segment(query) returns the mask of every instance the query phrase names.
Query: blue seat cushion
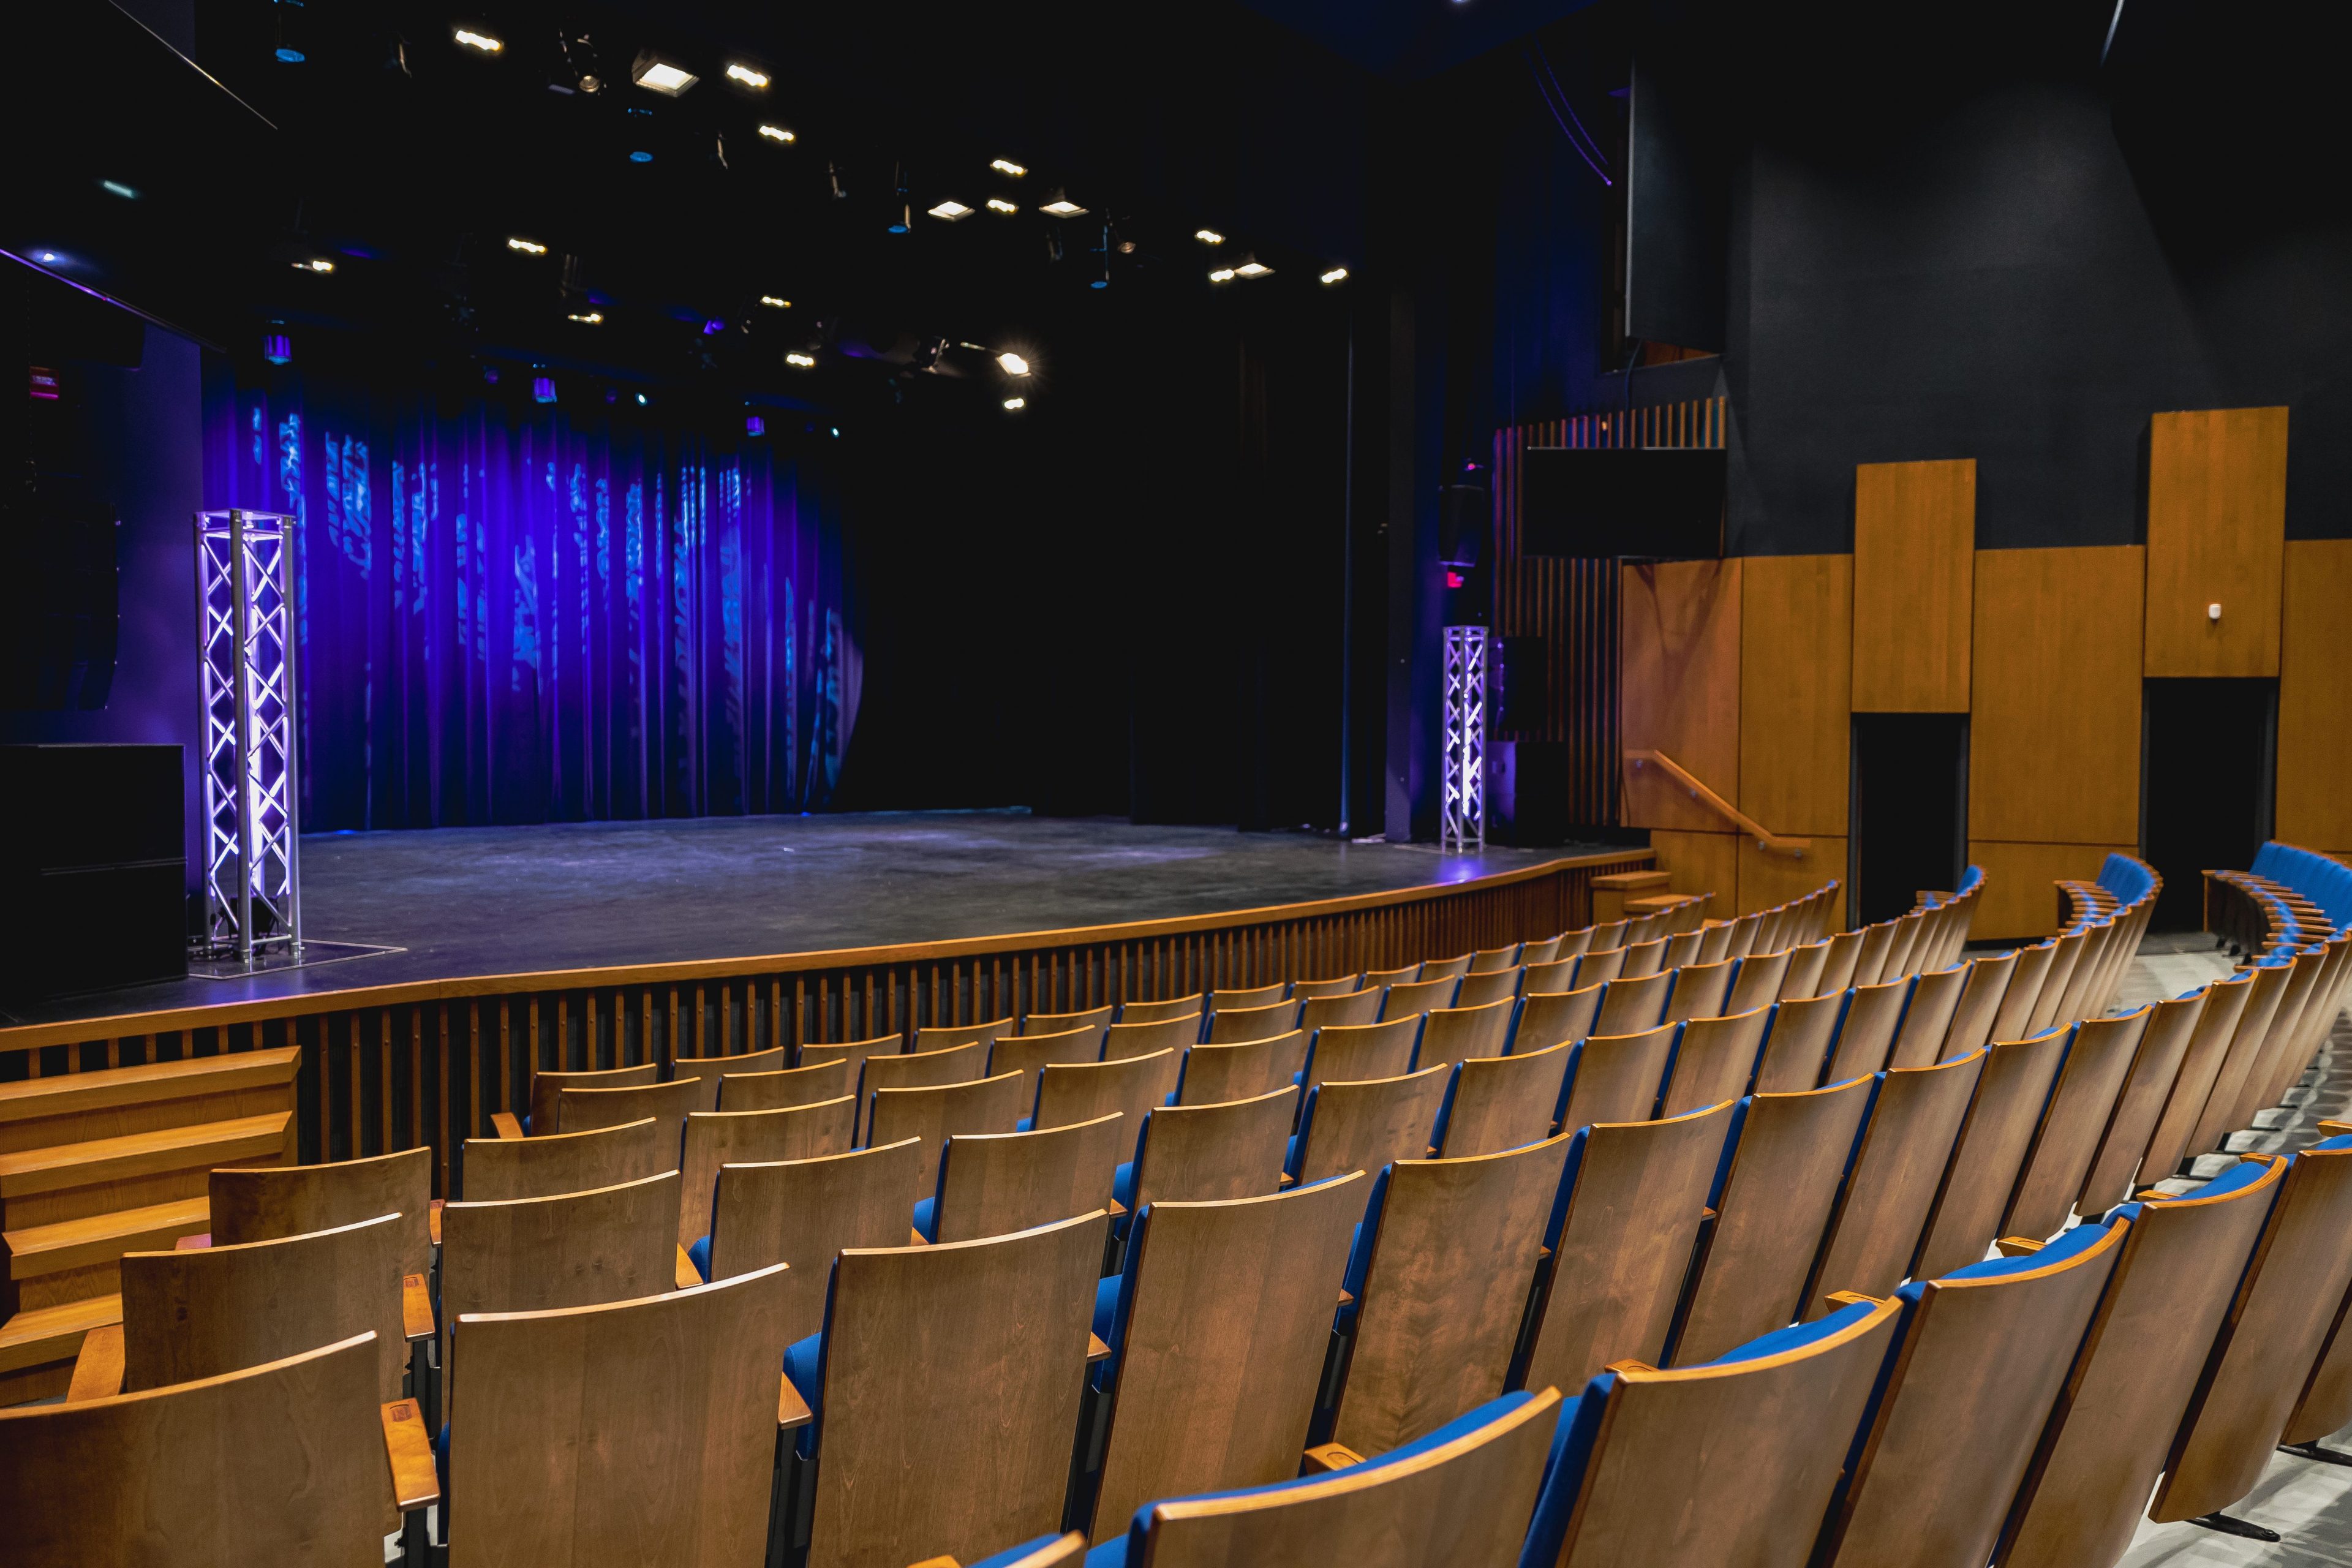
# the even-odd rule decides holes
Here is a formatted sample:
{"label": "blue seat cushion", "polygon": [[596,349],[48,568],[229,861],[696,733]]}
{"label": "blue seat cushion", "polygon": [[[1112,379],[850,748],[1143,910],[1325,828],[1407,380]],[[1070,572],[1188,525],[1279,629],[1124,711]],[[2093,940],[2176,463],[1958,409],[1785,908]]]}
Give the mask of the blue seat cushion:
{"label": "blue seat cushion", "polygon": [[1121,1533],[1089,1550],[1083,1560],[1084,1568],[1124,1568],[1128,1559],[1129,1535]]}
{"label": "blue seat cushion", "polygon": [[992,1555],[970,1565],[969,1568],[1007,1568],[1025,1555],[1037,1551],[1059,1539],[1058,1533],[1048,1533]]}
{"label": "blue seat cushion", "polygon": [[1136,1168],[1136,1162],[1129,1161],[1118,1164],[1115,1173],[1113,1197],[1123,1206],[1132,1211]]}
{"label": "blue seat cushion", "polygon": [[1097,1283],[1091,1326],[1093,1333],[1116,1350],[1113,1336],[1119,1296],[1127,1276],[1124,1272],[1101,1278]]}
{"label": "blue seat cushion", "polygon": [[688,1248],[689,1259],[704,1281],[708,1282],[710,1279],[711,1237],[706,1234],[695,1241]]}
{"label": "blue seat cushion", "polygon": [[813,1457],[820,1425],[823,1383],[824,1334],[822,1331],[793,1343],[786,1351],[783,1371],[812,1412],[813,1420],[798,1431],[796,1447],[803,1458]]}
{"label": "blue seat cushion", "polygon": [[937,1198],[933,1196],[918,1200],[912,1211],[912,1228],[922,1235],[927,1241],[937,1241],[935,1226]]}

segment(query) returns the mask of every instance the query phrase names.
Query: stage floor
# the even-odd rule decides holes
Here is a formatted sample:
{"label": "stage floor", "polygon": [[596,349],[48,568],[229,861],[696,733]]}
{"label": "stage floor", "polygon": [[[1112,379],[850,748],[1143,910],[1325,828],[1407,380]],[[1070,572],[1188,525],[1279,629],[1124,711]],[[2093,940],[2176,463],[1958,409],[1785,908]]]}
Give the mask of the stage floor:
{"label": "stage floor", "polygon": [[37,1023],[479,974],[811,952],[1062,929],[1247,909],[1463,879],[1616,847],[1579,844],[1441,858],[1433,847],[1351,844],[1297,834],[1241,834],[1225,827],[1139,827],[1120,819],[1053,819],[1007,812],[842,815],[376,832],[305,837],[301,847],[306,937],[405,949],[256,977],[161,983],[73,998],[0,1017]]}

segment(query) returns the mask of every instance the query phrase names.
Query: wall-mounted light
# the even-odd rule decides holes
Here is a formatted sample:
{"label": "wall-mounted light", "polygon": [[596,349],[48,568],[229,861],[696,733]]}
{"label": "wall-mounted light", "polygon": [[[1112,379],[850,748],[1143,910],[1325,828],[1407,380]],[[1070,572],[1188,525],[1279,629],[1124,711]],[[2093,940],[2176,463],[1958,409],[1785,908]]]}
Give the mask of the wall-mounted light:
{"label": "wall-mounted light", "polygon": [[675,98],[692,88],[699,79],[697,75],[648,51],[640,51],[633,65],[632,79],[638,86]]}
{"label": "wall-mounted light", "polygon": [[1003,406],[1009,411],[1018,411],[1025,407],[1025,398],[1016,396],[1003,400]]}

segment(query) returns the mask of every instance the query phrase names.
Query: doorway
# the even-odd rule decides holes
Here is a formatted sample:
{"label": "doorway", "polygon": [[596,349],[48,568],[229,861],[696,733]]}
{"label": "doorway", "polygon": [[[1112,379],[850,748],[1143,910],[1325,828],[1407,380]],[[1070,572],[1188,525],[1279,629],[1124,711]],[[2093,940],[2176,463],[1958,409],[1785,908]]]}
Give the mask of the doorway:
{"label": "doorway", "polygon": [[2246,869],[2273,830],[2277,687],[2275,679],[2150,679],[2144,682],[2142,795],[2142,853],[2164,879],[2150,930],[2192,931],[2203,928],[2202,872],[2208,868]]}
{"label": "doorway", "polygon": [[1966,802],[1968,715],[1964,713],[1857,713],[1853,716],[1851,790],[1850,910],[1856,926],[1907,913],[1921,890],[1956,889],[1965,865],[1967,844]]}

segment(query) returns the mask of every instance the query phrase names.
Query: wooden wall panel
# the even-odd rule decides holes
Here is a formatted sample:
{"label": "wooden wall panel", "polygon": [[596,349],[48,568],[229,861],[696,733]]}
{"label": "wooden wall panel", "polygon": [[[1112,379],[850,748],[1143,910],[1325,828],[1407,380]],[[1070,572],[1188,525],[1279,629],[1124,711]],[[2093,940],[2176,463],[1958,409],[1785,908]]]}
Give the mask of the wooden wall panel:
{"label": "wooden wall panel", "polygon": [[1984,868],[1988,882],[1971,921],[1970,941],[2021,941],[2053,934],[2058,927],[2059,903],[2054,883],[2059,879],[2094,879],[2109,852],[2137,853],[2132,844],[2092,845],[1969,841],[1969,860]]}
{"label": "wooden wall panel", "polygon": [[[1810,893],[1832,879],[1843,879],[1847,865],[1848,839],[1842,837],[1814,837],[1811,848],[1801,858],[1762,850],[1753,839],[1742,838],[1738,845],[1739,888],[1738,913],[1744,913],[1770,907]],[[1844,889],[1840,889],[1831,930],[1843,929],[1845,910]]]}
{"label": "wooden wall panel", "polygon": [[[1742,561],[1732,559],[1624,566],[1621,592],[1621,717],[1622,745],[1627,751],[1652,749],[1666,753],[1728,802],[1738,800]],[[1675,823],[1646,821],[1630,795],[1624,803],[1626,826],[1671,827]]]}
{"label": "wooden wall panel", "polygon": [[[2270,677],[2279,675],[2288,409],[2282,406],[2160,413],[2151,418],[2148,461],[2145,673],[2151,677]],[[2219,621],[2210,618],[2209,605],[2222,606]]]}
{"label": "wooden wall panel", "polygon": [[1970,699],[1976,468],[1971,459],[1857,465],[1852,659],[1853,710],[1898,712],[1967,711]]}
{"label": "wooden wall panel", "polygon": [[1657,867],[1669,872],[1671,890],[1680,893],[1712,893],[1714,897],[1706,912],[1711,918],[1726,918],[1738,900],[1739,835],[1729,833],[1655,830],[1650,835]]}
{"label": "wooden wall panel", "polygon": [[1969,822],[1971,837],[1990,841],[2089,845],[2136,844],[2138,835],[2143,550],[2137,546],[1985,551],[1978,553],[1974,601]]}
{"label": "wooden wall panel", "polygon": [[1843,835],[1847,832],[1853,558],[1846,555],[1749,556],[1742,564],[1738,807],[1771,832],[1790,836]]}
{"label": "wooden wall panel", "polygon": [[2284,550],[2284,602],[2277,742],[2275,833],[2282,840],[2318,849],[2352,846],[2352,540],[2289,541]]}

